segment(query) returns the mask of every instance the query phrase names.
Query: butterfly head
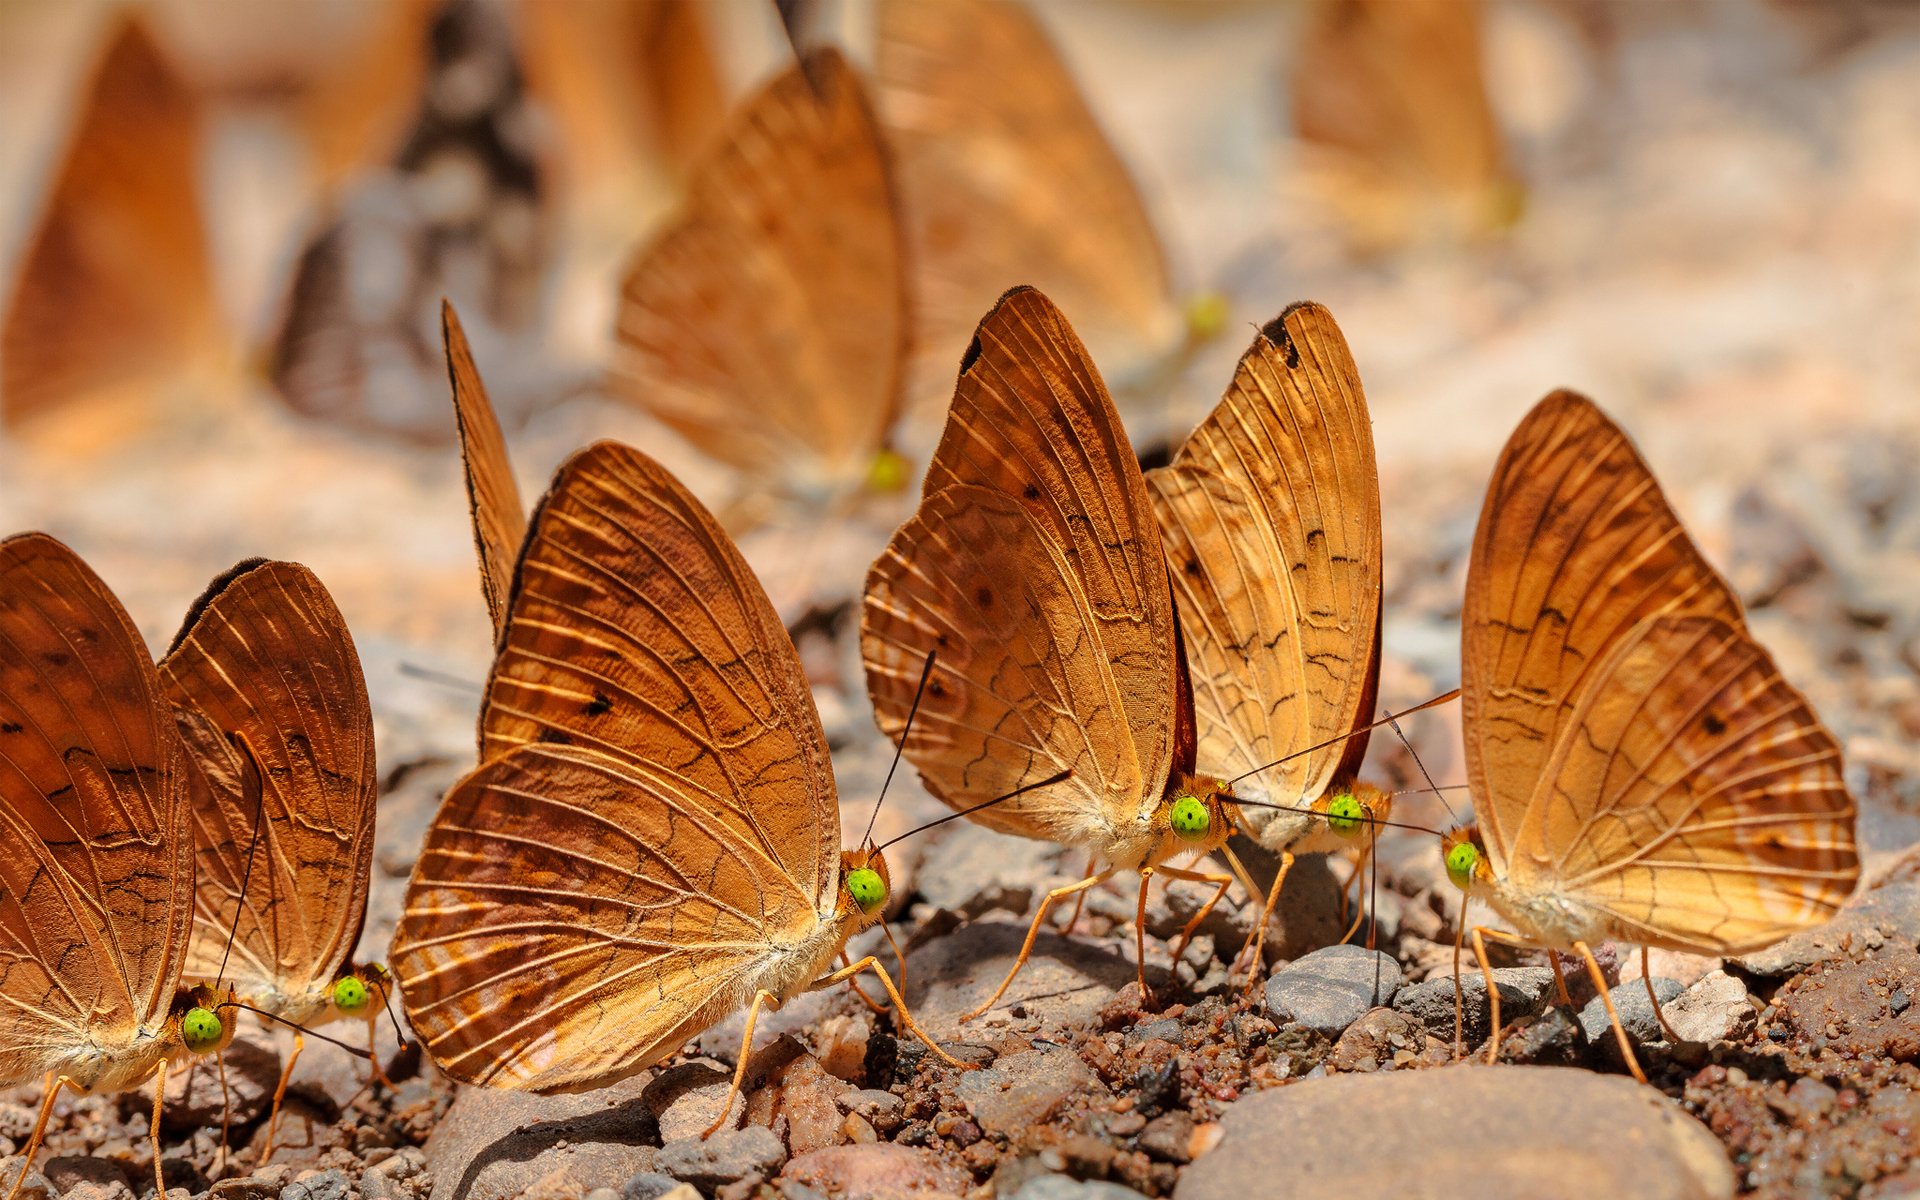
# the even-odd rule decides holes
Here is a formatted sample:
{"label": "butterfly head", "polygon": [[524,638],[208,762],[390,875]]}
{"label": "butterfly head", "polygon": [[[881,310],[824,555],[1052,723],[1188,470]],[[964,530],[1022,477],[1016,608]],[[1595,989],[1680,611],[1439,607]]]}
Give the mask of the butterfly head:
{"label": "butterfly head", "polygon": [[176,1026],[180,1042],[192,1054],[198,1056],[220,1051],[230,1043],[235,1031],[238,1011],[234,1006],[234,995],[231,990],[221,992],[210,986],[202,985],[180,990],[172,1006],[172,1019]]}
{"label": "butterfly head", "polygon": [[329,996],[338,1015],[371,1019],[382,1008],[391,989],[391,975],[383,964],[371,963],[356,969],[343,972],[334,982]]}
{"label": "butterfly head", "polygon": [[1492,872],[1484,850],[1479,843],[1477,828],[1470,825],[1455,830],[1445,835],[1442,844],[1445,866],[1449,880],[1462,891],[1471,893],[1476,886],[1491,882]]}
{"label": "butterfly head", "polygon": [[1211,849],[1219,845],[1231,831],[1231,824],[1222,803],[1232,798],[1226,784],[1220,780],[1206,777],[1186,776],[1169,793],[1162,807],[1166,830],[1177,843],[1177,848]]}
{"label": "butterfly head", "polygon": [[864,928],[880,919],[890,895],[890,877],[884,857],[878,850],[844,851],[842,855],[840,909],[854,915],[859,928]]}
{"label": "butterfly head", "polygon": [[1378,822],[1386,820],[1391,809],[1391,800],[1388,794],[1369,784],[1354,781],[1332,788],[1313,804],[1313,811],[1321,815],[1330,831],[1345,838],[1365,839],[1370,837]]}

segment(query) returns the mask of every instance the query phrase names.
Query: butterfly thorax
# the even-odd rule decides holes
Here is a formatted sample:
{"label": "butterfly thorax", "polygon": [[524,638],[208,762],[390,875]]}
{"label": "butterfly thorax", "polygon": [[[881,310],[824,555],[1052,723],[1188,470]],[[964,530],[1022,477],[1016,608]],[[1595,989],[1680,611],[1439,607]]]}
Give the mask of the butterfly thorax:
{"label": "butterfly thorax", "polygon": [[1296,854],[1327,853],[1363,848],[1376,828],[1372,823],[1389,819],[1392,807],[1390,794],[1371,784],[1356,780],[1336,783],[1311,802],[1303,802],[1291,809],[1249,809],[1265,819],[1257,826],[1256,841],[1271,850]]}
{"label": "butterfly thorax", "polygon": [[1135,869],[1154,866],[1187,852],[1199,856],[1212,852],[1225,842],[1233,828],[1226,806],[1233,798],[1225,782],[1213,777],[1180,774],[1143,825],[1143,837],[1126,840],[1125,844],[1138,847],[1127,857],[1109,853],[1106,858],[1117,866]]}

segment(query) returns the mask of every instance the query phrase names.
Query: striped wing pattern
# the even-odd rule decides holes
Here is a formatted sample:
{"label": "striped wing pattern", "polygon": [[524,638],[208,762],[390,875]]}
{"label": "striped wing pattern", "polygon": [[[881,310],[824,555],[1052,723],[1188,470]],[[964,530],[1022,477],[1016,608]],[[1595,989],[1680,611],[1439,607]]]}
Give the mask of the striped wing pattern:
{"label": "striped wing pattern", "polygon": [[[250,1002],[306,1021],[352,952],[364,922],[373,854],[378,785],[371,709],[360,663],[344,620],[319,578],[299,564],[250,560],[215,580],[192,609],[158,670],[188,751],[198,765],[192,810],[198,882],[187,969],[195,979],[225,978]],[[236,733],[245,739],[246,751],[230,740]],[[258,771],[242,759],[250,751]]]}
{"label": "striped wing pattern", "polygon": [[0,822],[8,849],[0,863],[0,1085],[21,1084],[98,1046],[108,1056],[159,1030],[177,987],[186,950],[194,877],[185,758],[143,641],[125,611],[100,579],[69,548],[44,534],[27,534],[0,541]]}
{"label": "striped wing pattern", "polygon": [[484,595],[497,641],[504,631],[514,563],[527,529],[526,511],[513,474],[502,430],[472,356],[471,349],[452,304],[442,301],[443,337]]}
{"label": "striped wing pattern", "polygon": [[[1352,357],[1330,315],[1318,305],[1300,303],[1264,327],[1243,356],[1226,395],[1168,466],[1147,474],[1159,517],[1193,684],[1200,771],[1227,779],[1251,772],[1288,754],[1338,737],[1366,721],[1377,685],[1382,557],[1379,492],[1368,413]],[[1310,804],[1337,779],[1356,770],[1367,746],[1365,734],[1250,776],[1235,785],[1238,796],[1275,803]],[[1271,810],[1247,809],[1241,818],[1258,833],[1275,823]]]}

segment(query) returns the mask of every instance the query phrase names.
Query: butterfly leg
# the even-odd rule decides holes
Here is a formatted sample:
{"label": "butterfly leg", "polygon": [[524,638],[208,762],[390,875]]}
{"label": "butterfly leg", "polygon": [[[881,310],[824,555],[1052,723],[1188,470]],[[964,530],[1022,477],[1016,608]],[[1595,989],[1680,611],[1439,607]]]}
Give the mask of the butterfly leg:
{"label": "butterfly leg", "polygon": [[1618,1016],[1602,971],[1586,943],[1582,941],[1573,942],[1573,949],[1583,958],[1607,1013],[1625,1062],[1636,1080],[1643,1084],[1649,1083],[1636,1059],[1627,1035]]}
{"label": "butterfly leg", "polygon": [[[1476,956],[1484,977],[1490,1009],[1491,1033],[1486,1060],[1488,1065],[1494,1064],[1497,1060],[1502,1024],[1501,1020],[1499,991],[1492,974],[1492,970],[1485,946],[1485,935],[1496,932],[1476,925],[1471,931]],[[1458,979],[1456,975],[1456,988],[1458,988]]]}
{"label": "butterfly leg", "polygon": [[903,1024],[931,1050],[935,1056],[950,1065],[963,1070],[973,1069],[971,1065],[958,1060],[941,1048],[935,1040],[922,1029],[914,1019],[892,978],[874,955],[868,956],[814,983],[808,990],[818,990],[851,978],[863,970],[871,970],[881,983],[892,1002]]}
{"label": "butterfly leg", "polygon": [[740,1092],[751,1054],[752,1041],[759,1012],[763,1006],[776,1010],[780,1007],[780,1000],[772,993],[760,988],[756,993],[748,1009],[744,1031],[733,1078],[718,1115],[713,1122],[700,1136],[703,1140],[718,1131],[727,1121],[734,1099]]}
{"label": "butterfly leg", "polygon": [[1558,951],[1549,948],[1547,952],[1550,965],[1553,971],[1560,1005],[1572,1011],[1573,1006]]}
{"label": "butterfly leg", "polygon": [[1455,1009],[1455,1023],[1453,1060],[1458,1061],[1464,1056],[1464,999],[1461,968],[1462,949],[1467,929],[1466,920],[1470,896],[1462,891],[1460,913],[1456,923],[1456,935],[1453,947],[1453,970]]}
{"label": "butterfly leg", "polygon": [[1161,866],[1159,872],[1171,878],[1217,885],[1216,890],[1184,928],[1173,952],[1173,966],[1170,972],[1169,984],[1173,982],[1172,972],[1177,970],[1177,966],[1195,931],[1221,900],[1229,886],[1234,882],[1234,875],[1224,873],[1208,873]]}
{"label": "butterfly leg", "polygon": [[[1355,859],[1353,874],[1341,894],[1344,908],[1347,889],[1352,887],[1361,880],[1372,858],[1374,846],[1371,840]],[[1343,944],[1350,940],[1359,928],[1366,915],[1365,908],[1356,898],[1352,922],[1341,940]]]}
{"label": "butterfly leg", "polygon": [[1147,866],[1139,870],[1139,886],[1137,896],[1135,927],[1137,977],[1142,995],[1142,1005],[1150,1007],[1154,1004],[1151,990],[1145,978],[1144,966],[1145,960],[1144,931],[1148,891],[1155,868]]}
{"label": "butterfly leg", "polygon": [[220,1170],[224,1170],[229,1156],[230,1114],[230,1096],[224,1064],[224,1049],[216,1054],[216,1062],[222,1093],[222,1106],[221,1139],[218,1160]]}
{"label": "butterfly leg", "polygon": [[1295,856],[1289,851],[1282,850],[1280,865],[1257,922],[1255,936],[1250,946],[1248,988],[1250,992],[1264,962],[1263,951],[1267,928],[1287,876],[1295,862]]}
{"label": "butterfly leg", "polygon": [[1109,867],[1103,871],[1088,877],[1077,883],[1049,891],[1045,896],[1029,928],[1015,963],[999,986],[985,1002],[960,1018],[962,1024],[971,1021],[993,1008],[1030,956],[1032,948],[1049,910],[1058,901],[1099,884],[1112,876],[1117,868]]}
{"label": "butterfly leg", "polygon": [[[885,1012],[885,1007],[868,996],[855,979],[849,979],[848,983],[854,993],[869,1009],[877,1014]],[[851,960],[845,948],[840,951],[839,960],[843,967],[851,964]]]}
{"label": "butterfly leg", "polygon": [[284,1068],[273,1097],[267,1130],[256,1165],[264,1167],[271,1155],[279,1117],[285,1094],[296,1063],[304,1047],[303,1035],[295,1031],[293,1050]]}
{"label": "butterfly leg", "polygon": [[[1082,914],[1087,893],[1083,891],[1077,895],[1072,915],[1061,931],[1066,935],[1071,935],[1076,927]],[[1099,861],[1098,852],[1090,851],[1086,870],[1083,879],[1093,877]],[[901,984],[904,988],[904,979]]]}
{"label": "butterfly leg", "polygon": [[155,1085],[150,1127],[150,1135],[153,1145],[156,1192],[156,1200],[165,1200],[166,1194],[162,1164],[161,1122],[168,1060],[164,1058],[159,1063],[155,1075]]}
{"label": "butterfly leg", "polygon": [[1650,970],[1649,947],[1641,945],[1641,959],[1642,975],[1652,1008],[1660,1027],[1671,1044],[1678,1045],[1682,1040],[1665,1017],[1660,1001],[1653,987],[1653,978]]}
{"label": "butterfly leg", "polygon": [[881,925],[882,931],[894,953],[896,960],[896,968],[898,975],[897,983],[902,995],[907,990],[908,984],[907,964],[904,952],[892,933],[890,926],[883,921]]}
{"label": "butterfly leg", "polygon": [[6,1200],[14,1200],[27,1174],[32,1168],[32,1163],[42,1141],[56,1100],[61,1090],[70,1087],[79,1092],[69,1077],[62,1075],[55,1078],[50,1072],[46,1079],[45,1096],[33,1129],[22,1155],[22,1165],[20,1174],[7,1194]]}

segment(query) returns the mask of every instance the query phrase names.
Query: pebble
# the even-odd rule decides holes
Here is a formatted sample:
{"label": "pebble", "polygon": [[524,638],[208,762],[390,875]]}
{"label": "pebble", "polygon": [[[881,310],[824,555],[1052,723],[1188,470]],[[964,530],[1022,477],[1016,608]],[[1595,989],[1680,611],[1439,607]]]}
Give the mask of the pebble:
{"label": "pebble", "polygon": [[889,1134],[899,1129],[904,1122],[904,1100],[890,1092],[873,1089],[859,1089],[836,1097],[836,1105],[846,1114],[859,1116],[879,1132]]}
{"label": "pebble", "polygon": [[1295,1022],[1335,1039],[1370,1009],[1390,1003],[1403,984],[1401,966],[1389,955],[1351,945],[1336,945],[1317,950],[1276,969],[1266,986],[1267,1013],[1279,1024]]}
{"label": "pebble", "polygon": [[[1531,1017],[1521,1018],[1517,1024],[1510,1026],[1500,1045],[1500,1060],[1506,1062],[1558,1066],[1574,1066],[1586,1064],[1592,1043],[1577,1017],[1566,1008],[1556,1004]],[[1451,1053],[1450,1043],[1446,1052]]]}
{"label": "pebble", "polygon": [[1425,1026],[1416,1018],[1389,1008],[1374,1008],[1350,1025],[1335,1044],[1326,1061],[1329,1072],[1357,1072],[1372,1071],[1388,1065],[1411,1061],[1424,1052],[1429,1035]]}
{"label": "pebble", "polygon": [[1700,978],[1672,1003],[1662,1005],[1669,1023],[1685,1043],[1703,1044],[1741,1040],[1754,1028],[1756,1017],[1749,990],[1743,981],[1723,970],[1715,970]]}
{"label": "pebble", "polygon": [[[731,1087],[732,1071],[712,1062],[692,1061],[678,1064],[661,1072],[642,1091],[641,1104],[657,1120],[661,1141],[674,1141],[697,1135],[712,1126]],[[734,1094],[728,1110],[728,1124],[737,1124],[744,1115],[747,1096],[744,1091]]]}
{"label": "pebble", "polygon": [[792,1184],[843,1200],[894,1200],[913,1195],[963,1195],[973,1188],[973,1174],[958,1162],[927,1149],[888,1143],[833,1147],[792,1158],[778,1176],[783,1190]]}
{"label": "pebble", "polygon": [[952,832],[928,848],[914,883],[925,901],[972,920],[994,911],[1028,917],[1053,875],[1059,851],[1048,843],[1001,833],[973,823],[957,823]]}
{"label": "pebble", "polygon": [[1183,1110],[1166,1113],[1150,1121],[1136,1140],[1140,1149],[1157,1159],[1178,1164],[1187,1163],[1192,1158],[1191,1147],[1195,1125],[1192,1116]]}
{"label": "pebble", "polygon": [[789,1157],[781,1139],[765,1126],[750,1125],[740,1129],[722,1129],[706,1139],[696,1136],[669,1142],[662,1146],[653,1162],[658,1171],[708,1192],[721,1185],[748,1179],[763,1180],[773,1175]]}
{"label": "pebble", "polygon": [[[1621,1024],[1631,1041],[1637,1045],[1664,1044],[1666,1040],[1643,982],[1636,980],[1629,984],[1618,985],[1611,989],[1612,1000]],[[1602,999],[1596,996],[1581,1009],[1578,1021],[1590,1042],[1611,1044],[1616,1052],[1619,1043],[1612,1033],[1611,1024]],[[1656,978],[1653,985],[1663,1007],[1682,994],[1682,985],[1672,980]]]}
{"label": "pebble", "polygon": [[690,1186],[681,1183],[671,1176],[652,1171],[638,1172],[621,1185],[619,1193],[623,1200],[658,1200],[676,1189]]}
{"label": "pebble", "polygon": [[353,1189],[345,1172],[338,1169],[328,1169],[307,1174],[282,1188],[279,1194],[281,1200],[346,1200]]}
{"label": "pebble", "polygon": [[93,1188],[96,1195],[117,1195],[124,1192],[130,1199],[134,1194],[127,1172],[128,1166],[119,1160],[86,1156],[59,1156],[45,1160],[42,1172],[57,1191],[64,1196],[83,1186]]}
{"label": "pebble", "polygon": [[42,1172],[32,1168],[22,1156],[15,1155],[0,1159],[0,1180],[11,1190],[24,1169],[24,1177],[13,1200],[60,1200],[58,1191]]}
{"label": "pebble", "polygon": [[1174,1192],[1175,1200],[1345,1200],[1350,1197],[1441,1198],[1469,1194],[1476,1200],[1540,1200],[1547,1197],[1633,1197],[1637,1200],[1723,1200],[1735,1193],[1735,1177],[1721,1146],[1705,1127],[1660,1093],[1629,1080],[1570,1068],[1499,1067],[1329,1076],[1259,1093],[1235,1102],[1224,1112],[1220,1145],[1185,1169]]}
{"label": "pebble", "polygon": [[1138,1200],[1141,1194],[1119,1184],[1106,1181],[1083,1181],[1061,1174],[1046,1174],[1030,1178],[1012,1193],[1010,1200]]}
{"label": "pebble", "polygon": [[844,1116],[837,1103],[839,1097],[852,1091],[850,1085],[828,1073],[819,1060],[803,1052],[786,1064],[777,1075],[778,1110],[788,1121],[787,1144],[792,1153],[799,1154],[837,1144],[842,1138]]}
{"label": "pebble", "polygon": [[1030,1025],[1083,1025],[1092,1022],[1105,1004],[1135,977],[1135,969],[1112,939],[1070,938],[1044,931],[1036,940],[1032,955],[992,1013],[964,1026],[958,1019],[988,997],[1012,967],[1026,933],[1026,923],[995,920],[966,925],[909,953],[910,999],[916,1020],[951,1053],[957,1044],[983,1044],[991,1029],[986,1023],[995,1013],[1022,1012],[1021,1022]]}
{"label": "pebble", "polygon": [[432,1200],[510,1200],[559,1170],[582,1192],[601,1186],[617,1188],[637,1172],[653,1168],[656,1149],[641,1143],[652,1122],[641,1095],[648,1077],[644,1074],[592,1092],[545,1096],[503,1089],[463,1088],[423,1146],[423,1170],[430,1176]]}
{"label": "pebble", "polygon": [[418,1200],[430,1190],[432,1181],[425,1168],[425,1155],[419,1148],[410,1146],[401,1148],[363,1173],[360,1183],[360,1190],[364,1200]]}
{"label": "pebble", "polygon": [[969,1072],[959,1077],[954,1092],[981,1128],[1008,1136],[1047,1122],[1075,1095],[1104,1095],[1107,1089],[1076,1052],[1056,1048],[1021,1052],[1001,1058],[990,1068]]}
{"label": "pebble", "polygon": [[[1537,1014],[1557,995],[1550,967],[1496,968],[1492,974],[1500,993],[1502,1023]],[[1399,990],[1392,1007],[1419,1020],[1435,1036],[1450,1040],[1454,1034],[1455,1010],[1454,977],[1447,974]],[[1460,975],[1464,1004],[1465,1039],[1470,1047],[1490,1037],[1491,1016],[1484,976],[1479,970]]]}

